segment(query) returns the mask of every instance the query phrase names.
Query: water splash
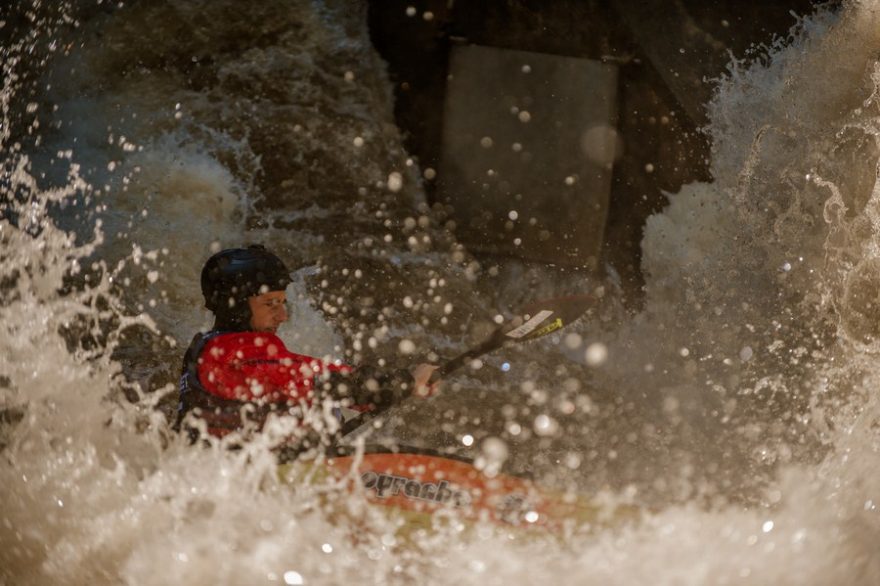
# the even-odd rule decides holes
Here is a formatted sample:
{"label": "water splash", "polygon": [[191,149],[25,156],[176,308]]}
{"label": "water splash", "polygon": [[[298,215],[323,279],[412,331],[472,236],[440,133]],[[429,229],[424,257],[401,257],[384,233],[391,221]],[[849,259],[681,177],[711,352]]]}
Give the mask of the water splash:
{"label": "water splash", "polygon": [[[601,343],[604,359],[593,361],[593,380],[563,385],[578,399],[588,395],[588,382],[641,401],[654,429],[636,426],[632,450],[616,445],[616,460],[630,460],[638,499],[654,472],[661,506],[632,526],[566,535],[563,540],[528,539],[480,526],[470,531],[453,518],[440,530],[401,544],[391,523],[356,495],[287,487],[276,477],[274,460],[259,442],[246,450],[193,449],[169,432],[153,396],[127,383],[113,353],[125,333],[135,329],[178,337],[203,320],[196,294],[184,287],[220,232],[235,240],[255,203],[241,198],[258,183],[259,166],[243,143],[199,127],[197,115],[183,131],[175,125],[201,104],[203,114],[223,115],[223,97],[184,92],[167,103],[162,91],[139,82],[112,95],[142,122],[152,113],[162,124],[126,127],[108,151],[104,128],[69,130],[87,143],[68,155],[59,135],[48,135],[32,157],[15,144],[12,128],[27,130],[16,107],[16,60],[4,59],[2,105],[3,200],[0,224],[0,395],[2,402],[0,578],[11,583],[213,583],[369,581],[454,583],[578,581],[584,583],[878,583],[880,401],[877,397],[877,229],[877,5],[863,1],[805,19],[792,37],[770,49],[762,62],[734,65],[710,107],[714,182],[685,187],[647,226],[644,246],[648,293],[646,311],[617,329],[580,332],[585,349]],[[292,12],[317,31],[310,41],[353,42],[324,8],[302,4]],[[571,447],[583,474],[599,476],[601,460],[613,460],[605,446],[584,443],[582,434]],[[274,60],[266,49],[226,70],[228,84],[261,77]],[[589,425],[626,429],[618,411],[601,416],[587,399],[576,404],[592,414]],[[91,113],[112,103],[69,93],[68,107]],[[82,57],[81,71],[113,70],[118,63],[95,63],[101,53]],[[181,221],[194,207],[205,222],[197,231]],[[179,249],[175,267],[163,266],[163,248]],[[313,234],[301,242],[311,252],[327,244]],[[47,182],[38,172],[53,157],[56,173]],[[548,392],[532,385],[522,390],[547,402]],[[688,454],[684,461],[659,457],[677,449]],[[109,244],[121,231],[129,234],[122,247]],[[140,294],[121,295],[119,281]],[[321,344],[339,344],[329,332]],[[148,219],[128,224],[147,209]],[[302,98],[321,101],[319,90]],[[326,74],[314,63],[304,70]],[[107,79],[98,73],[84,84]]]}

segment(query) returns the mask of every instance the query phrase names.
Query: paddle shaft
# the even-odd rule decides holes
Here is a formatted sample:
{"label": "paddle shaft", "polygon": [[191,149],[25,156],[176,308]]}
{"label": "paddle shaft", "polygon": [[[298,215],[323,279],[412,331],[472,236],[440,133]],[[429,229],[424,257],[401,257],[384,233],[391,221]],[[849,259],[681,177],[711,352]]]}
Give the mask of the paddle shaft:
{"label": "paddle shaft", "polygon": [[[459,369],[467,363],[496,349],[504,344],[504,339],[499,340],[498,332],[477,347],[473,348],[445,363],[432,373],[429,384],[434,384],[447,375]],[[382,409],[365,412],[343,423],[341,430],[341,436],[345,436],[353,432],[393,406],[401,403],[410,397],[406,397],[393,405],[388,406]]]}
{"label": "paddle shaft", "polygon": [[[548,335],[576,320],[596,301],[594,297],[587,295],[555,299],[534,303],[521,313],[519,318],[497,328],[487,340],[475,347],[448,361],[441,366],[432,374],[429,384],[432,384],[476,359],[509,343],[516,343],[534,339]],[[380,411],[369,411],[344,423],[341,432],[342,436],[348,435],[392,406]]]}
{"label": "paddle shaft", "polygon": [[504,334],[497,330],[488,340],[477,346],[448,361],[437,369],[432,376],[432,380],[438,380],[454,372],[470,362],[503,346],[506,341]]}

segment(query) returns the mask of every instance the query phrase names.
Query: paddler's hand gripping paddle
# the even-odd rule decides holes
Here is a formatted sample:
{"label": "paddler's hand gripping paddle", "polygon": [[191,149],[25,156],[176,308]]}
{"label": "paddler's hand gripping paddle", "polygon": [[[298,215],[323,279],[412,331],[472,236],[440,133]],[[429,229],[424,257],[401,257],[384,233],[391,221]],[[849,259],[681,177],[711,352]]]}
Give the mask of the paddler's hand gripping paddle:
{"label": "paddler's hand gripping paddle", "polygon": [[[553,333],[575,321],[591,307],[595,305],[595,297],[588,295],[578,295],[547,300],[533,303],[526,307],[513,319],[498,327],[486,341],[443,364],[432,374],[431,383],[435,382],[480,357],[506,345],[520,343],[536,339]],[[344,423],[341,430],[341,436],[347,435],[378,415],[377,411],[369,411]]]}

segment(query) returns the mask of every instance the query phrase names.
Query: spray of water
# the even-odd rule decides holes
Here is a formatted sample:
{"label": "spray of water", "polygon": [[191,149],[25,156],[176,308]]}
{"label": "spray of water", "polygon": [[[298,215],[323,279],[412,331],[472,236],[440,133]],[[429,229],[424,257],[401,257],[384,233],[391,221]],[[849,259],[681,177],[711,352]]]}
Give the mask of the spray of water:
{"label": "spray of water", "polygon": [[[839,11],[819,11],[755,63],[734,64],[710,105],[713,183],[686,186],[645,228],[644,266],[648,287],[645,311],[622,325],[579,331],[591,381],[568,384],[574,397],[602,385],[639,404],[653,427],[638,426],[630,453],[637,496],[656,474],[654,508],[634,523],[543,540],[447,518],[439,529],[403,539],[395,524],[358,496],[333,485],[309,488],[280,482],[266,437],[237,452],[218,444],[197,450],[169,432],[154,389],[133,385],[118,356],[132,332],[141,332],[160,356],[177,359],[174,346],[205,321],[191,278],[211,249],[242,239],[256,203],[244,195],[257,188],[263,169],[241,136],[218,133],[188,111],[222,119],[224,96],[137,81],[101,96],[84,97],[56,77],[54,99],[70,112],[93,113],[124,104],[130,125],[110,130],[80,115],[78,126],[37,138],[36,113],[20,93],[27,42],[7,50],[3,63],[0,203],[0,445],[0,578],[5,583],[338,583],[344,581],[450,583],[690,583],[873,584],[880,581],[880,473],[880,407],[876,359],[880,318],[878,229],[878,9],[874,2],[851,2]],[[333,23],[333,8],[302,4],[276,17],[303,21],[316,30],[308,42],[356,43]],[[268,48],[223,70],[228,85],[276,71]],[[83,86],[102,82],[115,62],[100,50],[77,57]],[[341,342],[314,314],[317,351],[334,352]],[[131,28],[109,13],[90,20],[91,31],[109,27],[117,38]],[[320,78],[323,70],[302,53],[295,60]],[[309,233],[301,240],[304,250],[320,250],[322,240]],[[583,457],[597,446],[581,444],[572,447]],[[290,432],[280,423],[268,435]],[[616,425],[613,413],[599,425]]]}

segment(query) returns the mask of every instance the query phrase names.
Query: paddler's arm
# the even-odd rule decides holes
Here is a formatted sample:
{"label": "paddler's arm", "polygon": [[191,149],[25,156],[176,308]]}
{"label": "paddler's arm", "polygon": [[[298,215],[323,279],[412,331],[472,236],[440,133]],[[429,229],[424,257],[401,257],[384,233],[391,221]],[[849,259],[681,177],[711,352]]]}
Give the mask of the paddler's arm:
{"label": "paddler's arm", "polygon": [[430,396],[436,391],[437,383],[430,384],[429,379],[437,366],[428,364],[420,364],[411,371],[403,369],[389,371],[367,366],[362,366],[353,371],[341,371],[331,372],[325,383],[325,387],[335,398],[351,400],[354,405],[374,410],[384,410],[413,394],[424,397]]}

